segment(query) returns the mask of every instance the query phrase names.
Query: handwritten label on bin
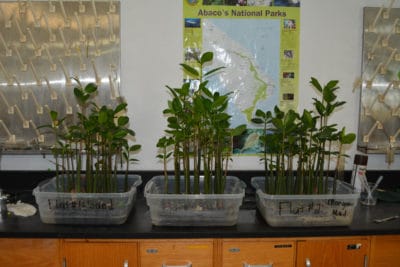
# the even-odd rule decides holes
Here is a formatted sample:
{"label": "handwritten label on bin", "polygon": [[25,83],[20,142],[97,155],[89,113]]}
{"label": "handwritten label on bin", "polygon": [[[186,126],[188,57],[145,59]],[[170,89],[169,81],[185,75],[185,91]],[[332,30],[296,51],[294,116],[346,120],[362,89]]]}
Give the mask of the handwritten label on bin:
{"label": "handwritten label on bin", "polygon": [[113,202],[112,199],[100,199],[102,200],[96,199],[48,199],[48,201],[49,209],[52,210],[56,209],[57,210],[113,210],[114,208]]}
{"label": "handwritten label on bin", "polygon": [[327,215],[329,214],[334,216],[345,217],[349,215],[350,209],[352,209],[354,203],[332,199],[328,199],[324,200],[320,200],[312,201],[313,200],[303,201],[296,200],[290,201],[280,201],[278,205],[279,212],[278,216],[297,215],[301,216],[306,215]]}

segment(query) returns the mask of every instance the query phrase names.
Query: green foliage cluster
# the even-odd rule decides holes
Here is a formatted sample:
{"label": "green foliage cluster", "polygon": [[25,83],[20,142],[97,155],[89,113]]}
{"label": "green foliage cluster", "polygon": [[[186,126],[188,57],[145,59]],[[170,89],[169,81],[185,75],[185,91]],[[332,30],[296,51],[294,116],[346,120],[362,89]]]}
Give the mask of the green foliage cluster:
{"label": "green foliage cluster", "polygon": [[[175,182],[174,193],[183,192],[187,194],[192,193],[196,194],[200,193],[200,175],[204,176],[204,194],[214,193],[219,194],[224,192],[229,159],[231,155],[232,137],[240,134],[246,129],[245,124],[232,129],[230,127],[230,116],[226,111],[229,99],[229,94],[221,94],[217,92],[212,92],[208,87],[208,77],[215,74],[225,67],[220,67],[205,71],[203,67],[213,61],[213,52],[206,52],[196,58],[198,69],[187,64],[180,64],[184,71],[189,75],[191,79],[198,82],[198,88],[192,89],[190,81],[186,82],[179,88],[173,88],[167,86],[171,96],[167,107],[163,112],[167,119],[166,135],[159,139],[157,146],[161,152],[157,157],[163,160],[164,164],[165,186],[165,192],[168,191],[167,161],[173,157]],[[184,180],[184,188],[180,188],[181,176]],[[190,181],[193,174],[193,185]]]}
{"label": "green foliage cluster", "polygon": [[126,110],[127,103],[121,101],[114,109],[105,105],[99,107],[93,100],[97,93],[97,84],[89,83],[83,87],[79,80],[75,79],[78,85],[74,89],[74,94],[80,110],[74,114],[59,118],[58,111],[50,110],[51,124],[39,127],[50,129],[52,134],[57,138],[52,150],[55,160],[57,183],[57,190],[63,192],[83,192],[94,193],[117,192],[117,174],[121,169],[125,161],[126,164],[124,171],[125,179],[125,191],[128,186],[127,182],[130,163],[137,160],[132,156],[142,147],[138,144],[130,145],[129,137],[135,137],[135,132],[129,128],[129,118],[123,114]]}
{"label": "green foliage cluster", "polygon": [[[265,192],[269,194],[325,194],[328,190],[328,173],[334,168],[334,184],[333,193],[336,193],[336,181],[339,177],[339,165],[346,156],[343,152],[344,145],[353,143],[356,137],[355,133],[346,133],[345,128],[339,129],[337,124],[328,124],[328,118],[336,109],[344,105],[345,101],[338,101],[336,92],[339,88],[337,80],[331,80],[323,87],[317,79],[311,78],[310,83],[321,96],[321,99],[313,98],[313,110],[304,110],[302,114],[293,110],[283,111],[276,106],[273,111],[267,111],[257,110],[252,122],[263,126],[263,134],[260,138],[263,148],[262,160],[264,164],[265,174]],[[331,162],[336,157],[336,165],[332,169]],[[296,175],[294,168],[297,159]]]}

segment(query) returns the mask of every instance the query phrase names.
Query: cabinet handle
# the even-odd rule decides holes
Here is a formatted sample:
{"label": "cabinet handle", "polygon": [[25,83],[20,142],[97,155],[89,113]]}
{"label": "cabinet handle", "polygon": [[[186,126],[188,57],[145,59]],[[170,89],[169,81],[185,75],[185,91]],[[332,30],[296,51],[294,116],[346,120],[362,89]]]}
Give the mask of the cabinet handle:
{"label": "cabinet handle", "polygon": [[233,247],[235,248],[229,248],[229,252],[233,253],[237,253],[240,252],[240,248],[239,248]]}
{"label": "cabinet handle", "polygon": [[158,249],[152,248],[148,248],[150,249],[146,249],[146,253],[151,254],[157,254],[158,253]]}
{"label": "cabinet handle", "polygon": [[305,266],[307,267],[311,267],[311,260],[308,258],[306,258],[305,262]]}
{"label": "cabinet handle", "polygon": [[125,260],[123,266],[124,267],[129,267],[129,263],[128,260]]}
{"label": "cabinet handle", "polygon": [[254,265],[247,264],[245,261],[243,264],[243,267],[273,267],[273,264],[272,263],[268,264]]}
{"label": "cabinet handle", "polygon": [[66,258],[64,257],[62,261],[62,267],[67,267]]}
{"label": "cabinet handle", "polygon": [[368,257],[366,254],[364,257],[364,267],[368,267]]}
{"label": "cabinet handle", "polygon": [[362,245],[361,243],[356,243],[358,244],[351,244],[347,245],[347,250],[357,250],[361,249]]}
{"label": "cabinet handle", "polygon": [[163,262],[162,267],[192,267],[192,263],[190,262],[185,263],[187,264],[181,265],[171,265],[164,263]]}

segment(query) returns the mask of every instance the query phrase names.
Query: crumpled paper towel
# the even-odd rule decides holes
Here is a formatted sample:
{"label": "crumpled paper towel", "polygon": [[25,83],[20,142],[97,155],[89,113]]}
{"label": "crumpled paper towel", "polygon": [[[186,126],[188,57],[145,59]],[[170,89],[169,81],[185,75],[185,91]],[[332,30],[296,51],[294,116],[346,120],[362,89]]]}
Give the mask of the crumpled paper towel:
{"label": "crumpled paper towel", "polygon": [[11,203],[7,204],[7,210],[10,212],[14,213],[14,215],[21,216],[25,217],[32,216],[36,213],[36,209],[33,205],[21,202],[21,201],[16,202],[18,203]]}

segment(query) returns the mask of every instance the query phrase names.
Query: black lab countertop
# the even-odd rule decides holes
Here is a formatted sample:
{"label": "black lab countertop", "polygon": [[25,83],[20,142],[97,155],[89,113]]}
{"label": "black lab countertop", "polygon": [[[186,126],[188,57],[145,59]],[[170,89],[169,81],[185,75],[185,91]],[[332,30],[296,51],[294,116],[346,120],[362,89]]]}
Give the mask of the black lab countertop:
{"label": "black lab countertop", "polygon": [[358,206],[355,211],[353,221],[351,225],[342,227],[292,227],[288,228],[284,227],[271,227],[266,223],[257,210],[253,209],[241,209],[239,212],[239,217],[237,225],[228,227],[166,227],[152,226],[149,211],[143,197],[139,197],[133,210],[125,223],[121,225],[74,225],[46,224],[42,223],[38,214],[28,217],[9,216],[0,220],[0,237],[7,237],[46,238],[128,238],[137,239],[141,238],[145,239],[154,238],[240,238],[263,237],[304,237],[327,236],[372,235],[400,234],[400,219],[388,221],[383,223],[378,224],[372,221],[377,218],[383,218],[400,213],[400,205],[395,203],[379,203],[375,206],[371,207]]}
{"label": "black lab countertop", "polygon": [[[139,189],[139,191],[135,205],[126,222],[121,225],[75,225],[45,224],[41,222],[38,213],[30,217],[22,217],[10,215],[0,219],[0,237],[37,238],[110,238],[150,239],[155,238],[246,238],[269,237],[301,237],[334,236],[375,235],[400,234],[400,219],[393,220],[378,224],[374,220],[400,214],[400,203],[380,202],[375,206],[367,207],[360,205],[356,207],[352,224],[348,226],[340,227],[270,227],[255,208],[254,193],[248,185],[243,205],[240,210],[237,225],[228,227],[158,227],[151,224],[149,211],[142,193],[143,184]],[[8,173],[0,172],[1,186],[5,189],[9,188],[16,193],[16,199],[20,198],[35,205],[31,194],[31,190],[39,180],[47,178],[51,175],[45,172],[35,173]],[[143,183],[154,173],[145,171],[142,175]],[[247,177],[255,174],[246,172]],[[393,177],[398,177],[398,172]],[[243,172],[238,174],[243,176]]]}

